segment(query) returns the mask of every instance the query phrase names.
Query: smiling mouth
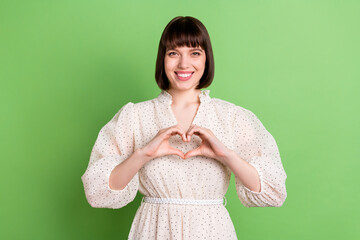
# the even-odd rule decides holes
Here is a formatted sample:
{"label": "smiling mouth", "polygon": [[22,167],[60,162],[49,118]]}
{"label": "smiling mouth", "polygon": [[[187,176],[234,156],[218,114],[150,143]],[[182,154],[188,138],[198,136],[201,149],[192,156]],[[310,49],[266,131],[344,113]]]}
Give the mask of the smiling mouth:
{"label": "smiling mouth", "polygon": [[178,79],[184,81],[189,80],[192,76],[194,72],[190,72],[182,73],[175,72],[176,75]]}

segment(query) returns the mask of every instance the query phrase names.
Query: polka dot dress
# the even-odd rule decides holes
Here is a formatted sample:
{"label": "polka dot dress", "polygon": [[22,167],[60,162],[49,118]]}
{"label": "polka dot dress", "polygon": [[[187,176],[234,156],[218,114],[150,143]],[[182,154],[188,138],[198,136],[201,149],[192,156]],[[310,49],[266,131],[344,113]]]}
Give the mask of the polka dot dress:
{"label": "polka dot dress", "polygon": [[[133,201],[138,191],[145,196],[159,198],[200,199],[219,199],[223,198],[228,188],[231,175],[231,169],[214,159],[202,156],[191,157],[185,160],[176,155],[169,155],[153,159],[145,164],[123,190],[114,190],[109,187],[109,175],[115,167],[130,156],[136,149],[144,147],[160,130],[178,124],[175,116],[171,109],[172,97],[167,91],[161,91],[157,97],[151,100],[137,103],[130,102],[123,106],[116,114],[100,131],[92,150],[88,167],[81,178],[83,183],[87,200],[92,207],[99,208],[121,208]],[[250,111],[241,107],[220,99],[210,97],[210,90],[202,90],[199,96],[200,104],[192,124],[210,129],[224,145],[233,150],[242,158],[256,168],[260,176],[261,188],[260,192],[254,192],[244,186],[235,174],[235,178],[237,195],[242,204],[247,207],[280,207],[287,197],[285,182],[287,176],[282,165],[277,145],[273,137],[265,128],[257,117]],[[135,215],[129,234],[128,239],[217,239],[228,240],[237,239],[235,229],[226,207],[222,204],[210,205],[185,205],[169,203],[165,204],[151,203],[142,201]],[[201,145],[201,138],[193,134],[191,142],[184,142],[178,134],[169,139],[169,144],[185,153]]]}

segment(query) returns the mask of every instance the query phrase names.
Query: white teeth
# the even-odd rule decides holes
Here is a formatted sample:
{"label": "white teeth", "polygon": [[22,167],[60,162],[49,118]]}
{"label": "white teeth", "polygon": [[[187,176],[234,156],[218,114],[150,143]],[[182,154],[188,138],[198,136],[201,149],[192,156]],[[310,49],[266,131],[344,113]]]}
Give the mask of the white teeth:
{"label": "white teeth", "polygon": [[189,74],[177,74],[181,77],[187,77],[191,75],[191,73]]}

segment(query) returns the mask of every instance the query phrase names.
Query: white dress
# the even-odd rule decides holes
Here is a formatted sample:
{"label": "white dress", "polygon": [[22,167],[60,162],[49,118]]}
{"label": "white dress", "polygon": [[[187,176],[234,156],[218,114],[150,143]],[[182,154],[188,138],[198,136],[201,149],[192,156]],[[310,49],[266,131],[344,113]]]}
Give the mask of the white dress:
{"label": "white dress", "polygon": [[[81,178],[83,183],[86,197],[90,205],[95,208],[121,208],[133,201],[138,191],[145,196],[160,198],[193,199],[219,199],[223,198],[228,188],[231,175],[230,168],[211,158],[200,156],[191,157],[185,160],[176,155],[169,155],[153,159],[145,164],[123,190],[113,190],[109,188],[109,177],[114,167],[129,157],[135,150],[146,145],[160,130],[178,124],[171,108],[172,96],[166,91],[162,91],[157,97],[151,100],[137,103],[130,102],[123,106],[116,114],[100,131],[93,148],[88,166]],[[244,186],[235,174],[235,179],[237,195],[242,204],[247,207],[281,207],[287,196],[285,181],[287,177],[283,167],[276,142],[257,117],[251,111],[223,100],[210,97],[210,90],[201,90],[200,97],[200,105],[192,123],[202,127],[210,129],[225,146],[233,150],[243,159],[255,167],[259,174],[261,182],[261,192],[254,192]],[[220,239],[224,240],[237,239],[235,229],[226,207],[222,204],[204,205],[159,204],[142,201],[133,220],[128,239]],[[171,145],[181,150],[185,153],[199,146],[201,142],[200,137],[193,135],[190,142],[183,142],[179,134],[168,139]]]}

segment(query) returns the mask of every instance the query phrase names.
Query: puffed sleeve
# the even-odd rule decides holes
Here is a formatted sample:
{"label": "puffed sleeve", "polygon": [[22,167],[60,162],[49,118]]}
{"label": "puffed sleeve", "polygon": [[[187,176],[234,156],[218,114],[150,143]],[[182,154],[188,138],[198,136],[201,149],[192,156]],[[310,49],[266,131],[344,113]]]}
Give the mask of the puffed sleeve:
{"label": "puffed sleeve", "polygon": [[134,151],[133,124],[133,107],[134,103],[130,102],[121,108],[109,122],[100,130],[92,150],[88,166],[85,172],[81,177],[85,192],[86,198],[90,205],[95,208],[120,208],[133,201],[137,193],[139,185],[139,180],[138,173],[134,176],[125,188],[121,190],[114,190],[109,187],[109,178],[112,171],[117,165],[131,156]]}
{"label": "puffed sleeve", "polygon": [[237,194],[240,200],[245,207],[278,207],[282,206],[287,196],[285,181],[287,177],[281,161],[280,155],[277,144],[272,135],[268,132],[255,114],[248,110],[237,105],[236,108],[234,122],[234,151],[256,169],[259,175],[261,184],[260,192],[255,192],[249,189],[242,184],[239,178],[235,175],[236,188]]}

